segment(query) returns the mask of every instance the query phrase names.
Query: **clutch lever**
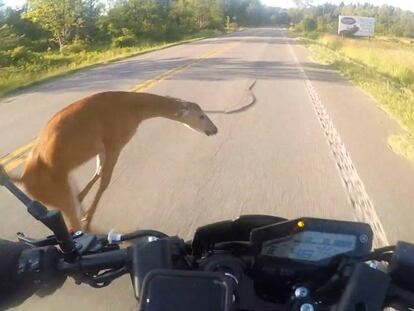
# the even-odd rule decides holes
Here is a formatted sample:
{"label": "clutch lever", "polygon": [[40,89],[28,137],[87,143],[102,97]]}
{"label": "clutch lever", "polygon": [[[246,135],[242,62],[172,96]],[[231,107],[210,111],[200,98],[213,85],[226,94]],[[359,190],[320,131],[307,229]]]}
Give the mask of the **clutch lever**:
{"label": "clutch lever", "polygon": [[67,261],[74,261],[78,254],[77,249],[65,223],[62,215],[59,210],[49,210],[41,203],[30,198],[11,181],[5,169],[0,164],[0,185],[5,187],[26,206],[28,212],[37,220],[41,222],[53,232],[60,247]]}
{"label": "clutch lever", "polygon": [[27,244],[34,247],[52,246],[58,244],[58,242],[55,236],[49,236],[43,239],[35,239],[28,237],[25,236],[24,233],[18,232],[17,235],[18,240]]}

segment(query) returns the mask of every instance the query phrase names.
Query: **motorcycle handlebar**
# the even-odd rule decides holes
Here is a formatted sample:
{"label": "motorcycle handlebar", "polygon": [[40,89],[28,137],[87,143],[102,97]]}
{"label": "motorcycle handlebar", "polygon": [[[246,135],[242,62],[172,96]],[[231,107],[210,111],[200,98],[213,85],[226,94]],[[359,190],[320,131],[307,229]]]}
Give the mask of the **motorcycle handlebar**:
{"label": "motorcycle handlebar", "polygon": [[[83,282],[95,287],[100,287],[108,285],[112,280],[126,273],[130,273],[134,279],[139,278],[138,283],[133,285],[135,286],[137,298],[142,289],[142,283],[145,278],[145,274],[136,274],[133,265],[137,265],[133,258],[139,254],[139,250],[134,243],[133,246],[121,249],[113,249],[99,253],[80,255],[76,257],[74,261],[68,261],[61,252],[60,257],[55,268],[57,274],[69,276],[76,278],[79,282]],[[399,287],[388,275],[381,275],[380,270],[371,269],[365,263],[360,263],[359,268],[355,269],[356,273],[347,281],[347,287],[341,295],[341,300],[336,306],[336,310],[347,310],[357,297],[358,301],[363,301],[364,297],[368,297],[367,301],[371,301],[371,296],[379,296],[388,297],[388,300],[405,307],[414,305],[414,294],[410,291]],[[251,285],[246,291],[246,279],[236,282],[234,289],[243,291],[244,301],[253,307],[258,303],[262,306],[278,306],[279,310],[287,310],[287,305],[267,304],[254,298],[254,290]],[[132,233],[126,236],[131,238],[138,237],[143,237],[145,232],[159,235],[160,239],[158,244],[166,246],[165,241],[173,238],[162,238],[163,234],[158,231],[139,231]],[[376,277],[379,277],[373,287],[371,274],[375,271]],[[381,294],[373,294],[379,287],[383,288]],[[195,274],[199,273],[201,268],[197,267],[194,272]],[[371,288],[373,292],[368,295],[366,289]],[[111,271],[104,274],[98,274],[103,270]],[[171,266],[170,271],[180,271]],[[87,275],[95,275],[91,278],[84,277]],[[238,257],[232,256],[234,259],[241,260]],[[167,252],[170,255],[175,252]],[[366,282],[367,278],[372,281]],[[367,302],[368,307],[372,306]]]}
{"label": "motorcycle handlebar", "polygon": [[131,259],[129,253],[129,248],[125,249],[113,250],[108,252],[88,255],[78,257],[74,262],[60,261],[56,267],[59,272],[67,274],[99,270],[110,269],[114,269],[121,268],[126,266],[130,263]]}

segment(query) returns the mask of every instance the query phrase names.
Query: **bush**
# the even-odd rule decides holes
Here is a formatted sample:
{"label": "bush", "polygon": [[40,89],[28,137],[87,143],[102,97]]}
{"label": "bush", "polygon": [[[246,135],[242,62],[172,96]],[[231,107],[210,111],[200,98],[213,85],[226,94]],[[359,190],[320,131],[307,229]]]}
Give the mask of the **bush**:
{"label": "bush", "polygon": [[122,35],[112,40],[112,45],[115,47],[127,47],[134,46],[136,43],[136,38],[134,34],[128,29],[126,28],[122,28]]}
{"label": "bush", "polygon": [[31,57],[32,52],[25,47],[23,46],[19,46],[10,51],[10,56],[13,62],[26,61],[30,59]]}
{"label": "bush", "polygon": [[10,56],[10,52],[4,51],[0,51],[0,67],[5,67],[10,66],[13,62]]}
{"label": "bush", "polygon": [[316,40],[320,37],[320,33],[316,32],[308,32],[304,34],[304,38],[305,37],[309,39]]}
{"label": "bush", "polygon": [[334,50],[339,50],[343,47],[344,43],[343,39],[342,39],[339,37],[326,36],[321,40],[323,44]]}
{"label": "bush", "polygon": [[1,58],[2,58],[1,63],[6,64],[3,66],[9,66],[22,67],[24,68],[31,65],[35,64],[37,65],[43,63],[44,59],[42,55],[35,53],[23,46],[19,46],[14,49],[10,51],[3,52]]}
{"label": "bush", "polygon": [[315,31],[317,28],[317,24],[316,20],[312,18],[306,17],[301,23],[301,27],[303,31],[308,32]]}
{"label": "bush", "polygon": [[112,43],[114,47],[126,47],[133,46],[136,42],[136,40],[135,36],[131,35],[125,35],[113,39]]}
{"label": "bush", "polygon": [[27,45],[30,49],[31,51],[36,52],[43,52],[48,50],[49,46],[51,46],[51,44],[46,40],[39,40],[35,41],[32,41]]}
{"label": "bush", "polygon": [[170,23],[166,26],[165,33],[165,37],[170,40],[178,40],[181,36],[182,32],[179,26],[175,23]]}
{"label": "bush", "polygon": [[1,26],[0,29],[0,50],[6,51],[12,49],[17,46],[22,45],[21,43],[20,45],[23,36],[16,34],[16,33],[13,28],[5,24],[5,25]]}
{"label": "bush", "polygon": [[320,32],[326,32],[328,27],[327,28],[328,24],[327,21],[322,16],[318,16],[317,21],[317,30]]}
{"label": "bush", "polygon": [[71,44],[64,46],[61,50],[62,53],[67,54],[75,53],[79,53],[87,49],[87,43],[84,41],[79,39],[75,39]]}

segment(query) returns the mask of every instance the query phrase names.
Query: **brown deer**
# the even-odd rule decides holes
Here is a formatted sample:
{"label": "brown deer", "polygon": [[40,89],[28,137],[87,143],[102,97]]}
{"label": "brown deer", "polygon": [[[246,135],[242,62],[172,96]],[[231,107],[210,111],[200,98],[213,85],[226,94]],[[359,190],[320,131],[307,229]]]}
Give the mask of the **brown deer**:
{"label": "brown deer", "polygon": [[[21,177],[12,179],[23,184],[30,195],[47,206],[60,209],[64,215],[65,221],[71,230],[81,230],[81,220],[86,221],[84,230],[88,230],[99,201],[102,195],[109,185],[113,171],[122,149],[135,134],[140,123],[149,118],[162,117],[177,121],[195,130],[207,135],[213,135],[217,133],[217,128],[197,104],[174,98],[145,93],[127,92],[114,92],[98,93],[74,102],[53,116],[41,131],[27,160]],[[70,177],[70,172],[95,156],[97,157],[97,168],[94,175],[83,190],[79,194]],[[82,201],[99,178],[101,179],[99,187],[90,208],[85,213],[81,207]]]}

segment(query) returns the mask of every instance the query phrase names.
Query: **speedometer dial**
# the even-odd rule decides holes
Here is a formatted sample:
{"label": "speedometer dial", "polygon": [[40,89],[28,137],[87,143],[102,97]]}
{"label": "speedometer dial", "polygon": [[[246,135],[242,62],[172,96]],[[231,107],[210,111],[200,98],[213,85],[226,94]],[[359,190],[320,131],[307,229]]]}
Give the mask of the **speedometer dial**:
{"label": "speedometer dial", "polygon": [[287,239],[279,239],[266,241],[263,245],[261,252],[262,255],[274,257],[285,258],[295,260],[300,260],[316,262],[355,250],[356,246],[356,236],[354,235],[309,231],[304,231],[291,236]]}

